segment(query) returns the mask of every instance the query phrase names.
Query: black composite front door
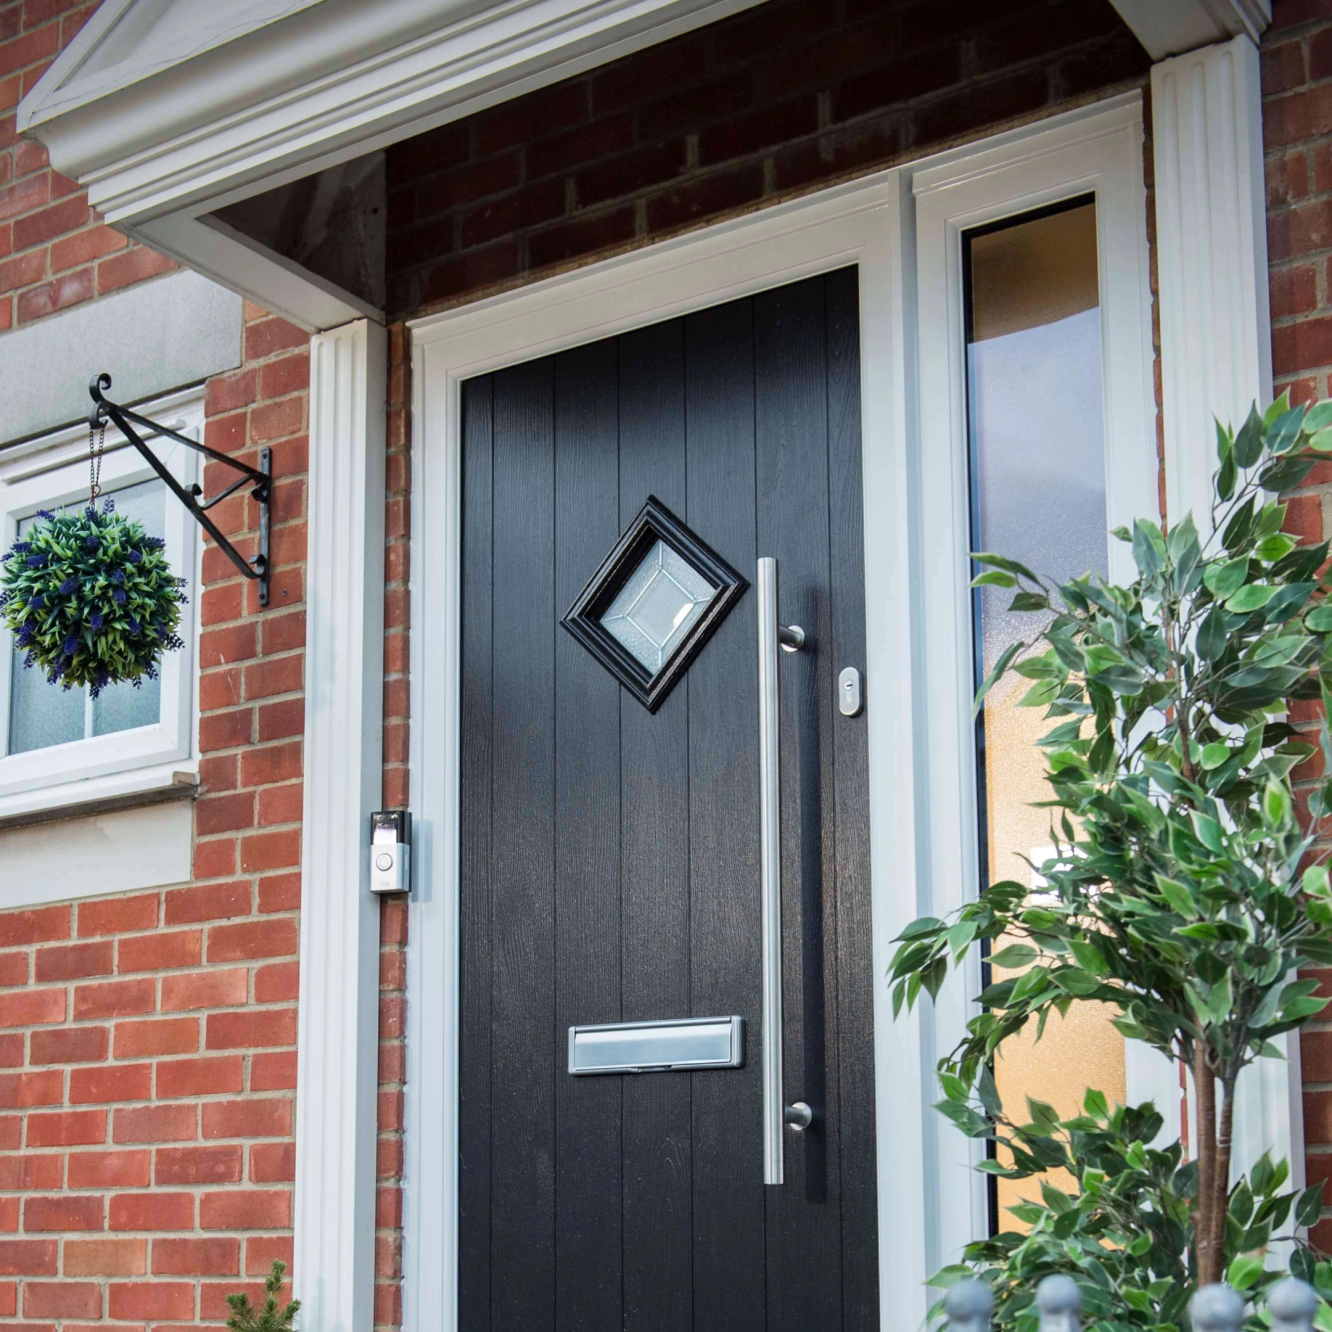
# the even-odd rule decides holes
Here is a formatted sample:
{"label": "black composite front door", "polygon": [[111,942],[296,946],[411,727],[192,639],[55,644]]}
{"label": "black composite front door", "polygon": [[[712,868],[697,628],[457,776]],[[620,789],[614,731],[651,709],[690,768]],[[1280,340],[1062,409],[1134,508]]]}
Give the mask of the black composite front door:
{"label": "black composite front door", "polygon": [[[464,384],[461,879],[460,1325],[463,1331],[814,1332],[878,1328],[877,1243],[866,718],[842,715],[837,696],[839,672],[865,666],[856,269],[846,269],[474,379]],[[805,649],[781,656],[782,958],[786,1098],[814,1108],[811,1128],[785,1131],[786,1183],[764,1186],[761,1071],[759,696],[756,561],[778,558],[780,620],[807,630]],[[745,1019],[745,1063],[737,1068],[571,1076],[571,1026],[713,1016]],[[652,531],[584,609],[620,646],[599,652],[561,623],[649,500],[743,580],[718,615],[712,573]],[[664,697],[616,677],[660,677],[688,659]]]}

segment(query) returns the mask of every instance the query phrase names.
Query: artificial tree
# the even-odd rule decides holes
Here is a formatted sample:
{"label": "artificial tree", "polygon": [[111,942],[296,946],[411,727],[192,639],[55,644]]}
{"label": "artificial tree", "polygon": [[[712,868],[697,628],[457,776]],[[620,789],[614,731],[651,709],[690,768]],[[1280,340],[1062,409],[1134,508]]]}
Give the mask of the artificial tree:
{"label": "artificial tree", "polygon": [[[1332,964],[1332,889],[1316,839],[1320,821],[1332,808],[1332,779],[1319,778],[1299,811],[1290,773],[1317,752],[1285,718],[1292,702],[1332,696],[1332,602],[1326,601],[1328,545],[1302,546],[1284,530],[1287,509],[1276,497],[1300,484],[1332,448],[1332,401],[1292,408],[1285,395],[1262,416],[1255,408],[1237,434],[1218,425],[1214,506],[1203,538],[1191,515],[1166,530],[1146,518],[1113,534],[1131,545],[1138,576],[1124,587],[1090,575],[1052,586],[1016,560],[980,553],[977,585],[1013,588],[1012,610],[1034,615],[1033,633],[1005,650],[978,691],[977,708],[996,681],[1012,671],[1032,682],[1021,705],[1044,708],[1054,727],[1044,736],[1055,855],[1037,869],[1047,882],[1038,901],[1014,880],[992,883],[947,921],[924,917],[905,930],[890,970],[895,1012],[937,989],[979,939],[997,945],[990,962],[1018,972],[988,985],[958,1047],[940,1063],[948,1096],[941,1108],[967,1131],[1002,1132],[987,1069],[1007,1036],[1083,1000],[1110,1005],[1124,1037],[1145,1042],[1191,1070],[1196,1101],[1197,1155],[1182,1186],[1190,1196],[1192,1277],[1201,1284],[1221,1280],[1226,1270],[1234,1091],[1243,1067],[1278,1053],[1271,1041],[1324,1009],[1316,980],[1296,978],[1300,968]],[[1026,1143],[1009,1137],[1018,1172],[1047,1169]]]}

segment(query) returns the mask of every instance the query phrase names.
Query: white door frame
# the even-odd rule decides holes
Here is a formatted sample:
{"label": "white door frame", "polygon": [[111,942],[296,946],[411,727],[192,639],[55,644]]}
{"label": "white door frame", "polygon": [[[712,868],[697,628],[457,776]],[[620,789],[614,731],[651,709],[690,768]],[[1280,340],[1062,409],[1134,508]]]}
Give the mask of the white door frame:
{"label": "white door frame", "polygon": [[[460,384],[467,378],[846,265],[860,266],[863,472],[864,489],[867,658],[873,962],[876,977],[883,978],[899,930],[932,905],[929,750],[936,743],[926,712],[926,663],[902,650],[921,634],[922,502],[921,441],[916,326],[916,213],[917,166],[881,173],[413,324],[413,423],[411,781],[416,828],[416,891],[410,906],[406,1100],[405,1327],[412,1332],[455,1332],[457,1203],[460,532]],[[886,984],[875,989],[880,1276],[884,1328],[920,1326],[931,1299],[922,1282],[972,1231],[972,1220],[939,1203],[942,1196],[974,1196],[944,1162],[957,1156],[933,1110],[935,1052],[952,1044],[964,1009],[892,1020]],[[1017,161],[1078,160],[1079,148],[1113,133],[1141,146],[1141,100],[1133,93],[930,159],[929,168],[973,160],[989,173]],[[1135,360],[1106,353],[1110,373],[1148,377],[1123,391],[1151,403],[1150,338]],[[1080,163],[1064,196],[1097,188],[1097,171]],[[1146,271],[1129,277],[1126,298],[1147,302]],[[1136,183],[1137,235],[1145,248],[1145,209],[1139,172]],[[939,815],[957,829],[957,802]]]}

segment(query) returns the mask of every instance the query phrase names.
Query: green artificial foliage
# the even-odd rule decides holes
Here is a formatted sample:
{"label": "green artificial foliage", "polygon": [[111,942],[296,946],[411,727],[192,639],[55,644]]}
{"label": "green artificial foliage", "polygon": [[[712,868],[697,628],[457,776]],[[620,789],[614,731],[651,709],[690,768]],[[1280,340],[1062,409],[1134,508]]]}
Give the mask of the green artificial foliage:
{"label": "green artificial foliage", "polygon": [[178,634],[183,581],[170,571],[161,539],[148,536],[139,522],[119,516],[108,499],[101,513],[92,506],[55,513],[40,511],[37,523],[0,558],[0,597],[4,618],[29,666],[40,668],[50,682],[69,688],[89,686],[94,696],[109,684],[155,678],[163,651],[183,646]]}
{"label": "green artificial foliage", "polygon": [[[1039,1332],[1035,1290],[1041,1279],[1056,1272],[1075,1277],[1084,1293],[1085,1332],[1175,1332],[1187,1326],[1186,1307],[1195,1285],[1190,1251],[1197,1186],[1197,1161],[1185,1161],[1180,1141],[1153,1148],[1164,1121],[1153,1105],[1110,1107],[1101,1091],[1087,1092],[1082,1114],[1061,1121],[1051,1106],[1031,1099],[1025,1124],[1007,1118],[987,1069],[970,1092],[956,1075],[943,1075],[948,1115],[970,1136],[999,1144],[1009,1165],[992,1156],[983,1163],[984,1170],[1007,1179],[1039,1179],[1040,1201],[1023,1202],[1008,1210],[1024,1229],[1006,1227],[994,1236],[967,1245],[961,1262],[938,1272],[931,1284],[945,1288],[963,1277],[981,1276],[995,1292],[995,1332]],[[1321,1184],[1301,1192],[1286,1190],[1288,1167],[1264,1157],[1231,1191],[1225,1221],[1228,1282],[1258,1304],[1284,1274],[1266,1265],[1261,1252],[1275,1238],[1293,1245],[1291,1270],[1313,1285],[1324,1302],[1318,1327],[1331,1327],[1332,1264],[1317,1260],[1293,1230],[1313,1224],[1321,1211]],[[1075,1188],[1065,1191],[1041,1176],[1059,1168],[1072,1176]],[[1262,1332],[1267,1324],[1255,1309],[1247,1325],[1249,1332]]]}
{"label": "green artificial foliage", "polygon": [[265,1280],[265,1299],[262,1307],[257,1309],[251,1303],[247,1293],[227,1294],[226,1300],[232,1312],[225,1325],[234,1332],[292,1332],[295,1318],[301,1306],[299,1300],[292,1300],[283,1307],[280,1302],[282,1295],[282,1280],[286,1265],[275,1259],[270,1273]]}
{"label": "green artificial foliage", "polygon": [[1301,546],[1284,530],[1286,509],[1276,496],[1301,484],[1317,461],[1332,452],[1332,401],[1292,408],[1284,396],[1262,416],[1254,409],[1238,434],[1219,426],[1212,534],[1203,542],[1191,515],[1167,530],[1146,519],[1113,534],[1131,546],[1138,576],[1125,586],[1090,575],[1052,586],[1017,561],[982,553],[976,585],[1013,588],[1012,610],[1033,615],[1033,633],[1007,650],[979,689],[977,708],[996,680],[1013,671],[1030,682],[1021,705],[1042,708],[1052,725],[1044,738],[1055,856],[1037,869],[1048,883],[1037,901],[1015,880],[993,883],[949,920],[919,919],[904,932],[890,972],[895,1012],[933,994],[979,939],[994,943],[993,964],[1017,973],[987,986],[963,1039],[940,1067],[956,1083],[941,1108],[969,1133],[997,1112],[965,1103],[1007,1037],[1081,1001],[1108,1005],[1123,1036],[1149,1044],[1192,1071],[1198,1131],[1188,1238],[1191,1282],[1217,1282],[1237,1257],[1227,1225],[1234,1090],[1242,1068],[1277,1051],[1272,1038],[1298,1028],[1326,1006],[1299,969],[1332,965],[1332,888],[1312,831],[1332,808],[1332,746],[1323,727],[1324,774],[1307,793],[1307,817],[1301,816],[1289,777],[1315,750],[1285,718],[1291,700],[1328,701],[1332,691],[1332,602],[1326,601],[1328,545]]}

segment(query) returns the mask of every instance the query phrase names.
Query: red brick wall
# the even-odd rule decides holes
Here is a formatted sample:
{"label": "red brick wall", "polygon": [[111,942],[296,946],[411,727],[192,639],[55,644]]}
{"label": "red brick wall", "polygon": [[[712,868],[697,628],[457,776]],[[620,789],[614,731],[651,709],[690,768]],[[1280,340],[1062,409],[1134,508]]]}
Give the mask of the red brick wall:
{"label": "red brick wall", "polygon": [[[1288,388],[1297,402],[1332,395],[1332,131],[1332,4],[1327,0],[1275,0],[1273,25],[1263,40],[1262,58],[1273,366],[1276,391]],[[1315,1021],[1301,1035],[1307,1175],[1310,1183],[1326,1180],[1325,1202],[1332,1205],[1332,1021]],[[1324,540],[1326,507],[1332,492],[1332,466],[1320,463],[1301,490],[1289,498],[1291,528],[1310,541]],[[1332,1251],[1332,1206],[1327,1206],[1313,1237],[1322,1248]],[[1314,709],[1304,704],[1297,715],[1314,722]],[[1332,994],[1332,974],[1324,973],[1325,991]],[[1305,774],[1316,777],[1320,763]]]}
{"label": "red brick wall", "polygon": [[[389,329],[389,363],[387,447],[384,741],[383,805],[389,809],[408,805],[408,727],[410,427],[410,345],[405,326],[398,324]],[[378,1186],[376,1220],[376,1326],[396,1327],[401,1323],[403,1118],[403,1092],[407,1069],[405,1041],[407,909],[404,901],[385,899],[381,908]]]}
{"label": "red brick wall", "polygon": [[39,144],[17,138],[14,115],[19,101],[98,6],[83,0],[0,0],[0,332],[175,268],[171,260],[125,238],[104,225],[88,205],[87,196],[73,182],[50,169],[45,151]]}
{"label": "red brick wall", "polygon": [[280,882],[243,879],[205,887],[191,887],[0,914],[0,1315],[24,1317],[34,1328],[58,1319],[215,1320],[226,1317],[222,1296],[290,1252],[297,927],[294,892]]}
{"label": "red brick wall", "polygon": [[1142,83],[1149,59],[1106,0],[1015,0],[1001,5],[965,0],[774,0],[763,6],[389,149],[389,304],[397,317],[637,245],[974,136],[981,128],[1030,119],[1120,84]]}

